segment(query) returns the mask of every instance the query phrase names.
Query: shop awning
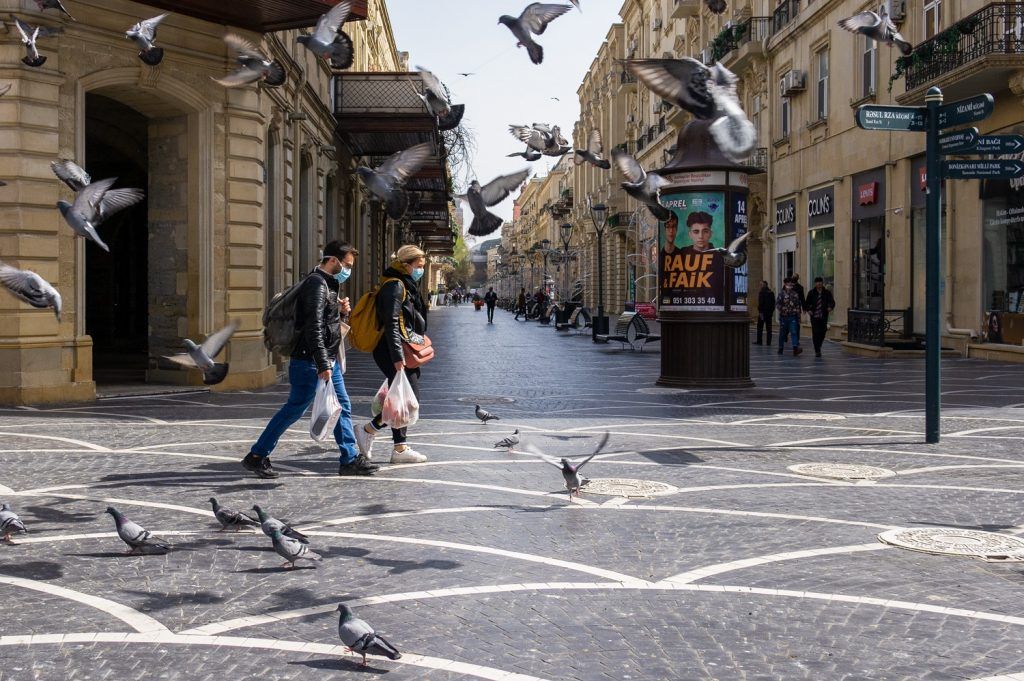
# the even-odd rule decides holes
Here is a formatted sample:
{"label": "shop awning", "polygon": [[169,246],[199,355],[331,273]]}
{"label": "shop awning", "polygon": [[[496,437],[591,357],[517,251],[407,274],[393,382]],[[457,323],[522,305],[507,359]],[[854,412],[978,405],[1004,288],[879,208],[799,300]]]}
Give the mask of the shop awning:
{"label": "shop awning", "polygon": [[[142,3],[156,8],[221,24],[239,27],[263,33],[288,29],[313,26],[321,15],[337,4],[340,0],[155,0]],[[354,0],[352,13],[349,20],[360,20],[367,18],[367,0]]]}

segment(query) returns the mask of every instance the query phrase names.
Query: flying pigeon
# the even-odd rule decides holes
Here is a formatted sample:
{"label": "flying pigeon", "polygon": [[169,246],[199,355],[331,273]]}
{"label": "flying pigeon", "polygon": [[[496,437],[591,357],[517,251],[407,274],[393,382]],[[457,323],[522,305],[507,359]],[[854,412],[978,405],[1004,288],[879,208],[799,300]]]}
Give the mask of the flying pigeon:
{"label": "flying pigeon", "polygon": [[707,88],[721,115],[709,126],[710,133],[720,150],[733,161],[740,162],[752,153],[757,143],[757,129],[742,110],[736,91],[738,77],[718,62],[711,68],[712,76],[707,82]]}
{"label": "flying pigeon", "polygon": [[281,530],[276,529],[271,532],[274,549],[278,554],[287,561],[283,567],[290,569],[295,567],[296,562],[300,560],[321,561],[323,556],[312,551],[305,543],[282,534]]}
{"label": "flying pigeon", "polygon": [[[77,235],[92,240],[109,253],[109,248],[99,237],[95,228],[114,213],[131,206],[143,200],[145,192],[136,188],[110,189],[117,178],[110,178],[91,183],[78,191],[73,204],[63,200],[57,202],[57,206],[65,220]],[[61,176],[55,166],[54,172]]]}
{"label": "flying pigeon", "polygon": [[35,2],[40,12],[41,12],[47,9],[57,9],[73,21],[75,21],[74,17],[69,13],[60,0],[35,0]]}
{"label": "flying pigeon", "polygon": [[669,182],[658,174],[646,172],[633,156],[623,151],[616,149],[612,152],[613,159],[627,181],[622,183],[621,186],[627,194],[647,206],[654,217],[662,221],[667,220],[672,213],[659,203],[660,188]]}
{"label": "flying pigeon", "polygon": [[46,62],[47,57],[39,55],[37,44],[37,38],[48,37],[63,32],[62,28],[51,28],[39,26],[33,27],[15,16],[11,13],[10,17],[15,24],[22,42],[26,49],[26,56],[20,60],[29,67],[40,67]]}
{"label": "flying pigeon", "polygon": [[227,44],[236,54],[236,60],[239,66],[235,71],[220,79],[212,79],[224,87],[232,88],[244,86],[261,81],[268,87],[276,87],[282,85],[287,78],[284,69],[280,63],[271,59],[258,50],[252,43],[237,35],[229,33],[223,37]]}
{"label": "flying pigeon", "polygon": [[17,298],[36,308],[43,309],[50,307],[54,309],[57,320],[60,321],[62,304],[61,295],[53,286],[36,273],[31,271],[18,269],[0,262],[0,283]]}
{"label": "flying pigeon", "polygon": [[332,67],[336,69],[347,69],[353,64],[354,50],[352,40],[345,32],[340,29],[351,13],[352,5],[351,0],[345,0],[336,5],[320,17],[313,32],[309,34],[297,37],[297,41],[319,57],[330,62]]}
{"label": "flying pigeon", "polygon": [[500,420],[499,417],[481,408],[480,405],[475,405],[475,415],[481,422],[485,424],[491,420]]}
{"label": "flying pigeon", "polygon": [[542,35],[550,22],[559,17],[571,9],[569,5],[552,4],[536,2],[527,6],[518,18],[507,15],[500,16],[498,23],[504,24],[513,34],[518,41],[517,46],[525,46],[531,60],[534,64],[541,64],[543,60],[543,48],[533,40],[531,34]]}
{"label": "flying pigeon", "polygon": [[571,504],[573,492],[578,498],[580,488],[589,483],[588,479],[582,477],[578,471],[605,448],[610,437],[609,433],[605,432],[598,445],[593,452],[578,464],[571,463],[566,457],[557,461],[544,455],[541,451],[531,444],[526,445],[527,450],[539,455],[548,463],[560,469],[569,495],[569,500]]}
{"label": "flying pigeon", "polygon": [[10,91],[13,86],[12,82],[7,84],[3,86],[0,86],[0,96],[2,96],[6,94]]}
{"label": "flying pigeon", "polygon": [[751,233],[747,232],[734,239],[726,248],[721,248],[711,249],[712,252],[723,252],[724,262],[728,267],[734,268],[738,268],[744,265],[747,260],[747,250],[739,251],[739,249],[744,243]]}
{"label": "flying pigeon", "polygon": [[570,0],[570,1],[576,8],[582,12],[582,9],[581,9],[579,0]]}
{"label": "flying pigeon", "polygon": [[474,236],[484,236],[492,233],[502,226],[502,219],[498,216],[489,212],[487,208],[495,205],[507,198],[512,191],[520,186],[529,177],[529,170],[525,169],[516,173],[497,177],[486,185],[481,186],[478,180],[473,180],[464,198],[469,205],[474,216],[467,233]]}
{"label": "flying pigeon", "polygon": [[209,500],[216,518],[221,525],[221,532],[230,528],[238,531],[246,527],[261,527],[260,523],[242,512],[220,506],[216,499],[211,497]]}
{"label": "flying pigeon", "polygon": [[112,506],[108,506],[105,512],[112,515],[115,521],[117,534],[130,548],[129,555],[139,553],[167,553],[171,547],[167,541],[155,536],[150,532],[134,522],[126,518],[122,513]]}
{"label": "flying pigeon", "polygon": [[145,20],[140,21],[132,26],[126,33],[126,38],[134,41],[140,50],[138,54],[139,59],[148,65],[153,66],[160,64],[164,56],[164,49],[154,45],[156,32],[160,24],[169,14],[165,13]]}
{"label": "flying pigeon", "polygon": [[308,543],[308,538],[303,534],[294,529],[285,523],[269,515],[258,505],[255,505],[251,508],[256,512],[261,524],[261,529],[268,537],[272,536],[274,531],[280,531],[283,535],[304,543]]}
{"label": "flying pigeon", "polygon": [[400,652],[386,640],[377,634],[370,625],[363,620],[356,617],[351,608],[342,603],[337,607],[340,614],[338,628],[339,637],[346,646],[354,653],[362,655],[364,667],[367,663],[366,658],[368,654],[373,654],[387,657],[393,661],[401,658]]}
{"label": "flying pigeon", "polygon": [[507,157],[521,157],[530,162],[536,161],[542,158],[542,154],[539,152],[528,147],[524,152],[515,152],[507,155]]}
{"label": "flying pigeon", "polygon": [[73,161],[68,159],[59,159],[50,163],[51,168],[56,177],[66,184],[74,192],[80,192],[92,183],[91,176],[80,166]]}
{"label": "flying pigeon", "polygon": [[21,518],[13,511],[8,503],[3,503],[0,507],[0,532],[3,536],[2,541],[9,543],[13,543],[11,538],[13,534],[24,533],[29,533]]}
{"label": "flying pigeon", "polygon": [[576,149],[574,153],[574,162],[577,166],[585,163],[589,163],[599,168],[607,170],[612,166],[608,160],[601,157],[603,150],[603,146],[600,131],[595,128],[591,132],[585,149]]}
{"label": "flying pigeon", "polygon": [[710,11],[715,14],[722,14],[726,10],[727,6],[725,0],[705,0],[705,4]]}
{"label": "flying pigeon", "polygon": [[217,363],[213,360],[222,350],[238,327],[240,323],[236,320],[214,333],[209,335],[201,344],[197,344],[191,340],[186,338],[183,343],[188,352],[165,357],[167,360],[186,367],[197,367],[203,371],[203,382],[207,385],[215,385],[221,383],[226,377],[229,367],[228,363]]}
{"label": "flying pigeon", "polygon": [[495,444],[494,447],[496,449],[505,448],[510,454],[520,442],[519,430],[515,429],[512,435],[508,436]]}
{"label": "flying pigeon", "polygon": [[465,77],[469,77],[477,74],[470,72],[458,72],[460,73],[456,74]]}
{"label": "flying pigeon", "polygon": [[883,6],[880,14],[870,11],[863,11],[851,17],[840,20],[837,24],[845,30],[856,33],[860,33],[876,41],[896,46],[904,56],[910,55],[913,50],[912,44],[904,39],[891,20],[885,7]]}
{"label": "flying pigeon", "polygon": [[404,184],[424,165],[432,153],[432,149],[430,143],[421,143],[393,155],[375,169],[364,166],[357,167],[356,172],[369,192],[384,202],[388,216],[395,220],[402,218],[408,209],[409,197],[403,188]]}
{"label": "flying pigeon", "polygon": [[452,105],[443,85],[432,72],[420,66],[416,66],[423,82],[423,93],[416,89],[416,94],[424,103],[429,113],[437,119],[439,129],[443,131],[457,128],[464,114],[465,106],[461,104]]}

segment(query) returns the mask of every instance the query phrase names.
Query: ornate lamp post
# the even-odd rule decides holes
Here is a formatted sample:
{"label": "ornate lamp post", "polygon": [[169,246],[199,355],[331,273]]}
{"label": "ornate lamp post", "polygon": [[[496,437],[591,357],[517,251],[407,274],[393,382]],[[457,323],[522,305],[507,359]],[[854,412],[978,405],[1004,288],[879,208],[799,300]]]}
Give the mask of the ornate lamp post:
{"label": "ornate lamp post", "polygon": [[598,299],[597,316],[593,319],[592,328],[592,342],[598,342],[597,337],[600,334],[608,335],[608,321],[604,311],[604,295],[603,256],[603,234],[606,224],[606,219],[608,210],[607,206],[601,203],[593,204],[588,196],[589,213],[597,235],[598,277]]}
{"label": "ornate lamp post", "polygon": [[547,283],[548,279],[547,266],[548,268],[548,259],[551,241],[546,238],[540,241],[541,247],[541,251],[543,258],[542,285],[546,295],[549,294]]}
{"label": "ornate lamp post", "polygon": [[560,234],[563,245],[563,280],[564,286],[562,290],[562,305],[560,322],[567,323],[569,317],[575,308],[575,304],[571,301],[569,269],[570,269],[570,252],[569,247],[573,231],[573,225],[568,222],[560,224]]}

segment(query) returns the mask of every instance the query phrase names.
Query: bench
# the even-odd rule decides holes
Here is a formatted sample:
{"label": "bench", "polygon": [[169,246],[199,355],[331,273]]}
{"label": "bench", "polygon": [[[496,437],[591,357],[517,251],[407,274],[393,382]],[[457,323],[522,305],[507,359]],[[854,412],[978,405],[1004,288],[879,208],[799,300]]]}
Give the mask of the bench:
{"label": "bench", "polygon": [[660,340],[660,336],[651,334],[650,329],[645,320],[638,314],[634,312],[624,312],[617,320],[613,334],[603,335],[597,335],[596,339],[604,342],[615,341],[620,342],[622,349],[628,344],[633,352],[639,347],[641,351],[647,342],[655,342]]}
{"label": "bench", "polygon": [[556,305],[550,304],[540,315],[538,320],[541,325],[548,325],[556,314],[558,309]]}
{"label": "bench", "polygon": [[[582,328],[589,328],[591,325],[591,316],[588,310],[583,307],[576,307],[568,318],[566,322],[556,323],[556,330],[578,330]],[[581,317],[583,318],[581,322]]]}

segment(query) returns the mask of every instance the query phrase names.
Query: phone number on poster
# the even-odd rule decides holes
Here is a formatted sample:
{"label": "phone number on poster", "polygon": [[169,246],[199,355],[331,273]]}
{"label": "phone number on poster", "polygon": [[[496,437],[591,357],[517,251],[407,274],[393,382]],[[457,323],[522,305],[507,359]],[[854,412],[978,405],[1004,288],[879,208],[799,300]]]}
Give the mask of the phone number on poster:
{"label": "phone number on poster", "polygon": [[671,299],[671,305],[716,305],[718,302],[716,297],[677,297]]}

